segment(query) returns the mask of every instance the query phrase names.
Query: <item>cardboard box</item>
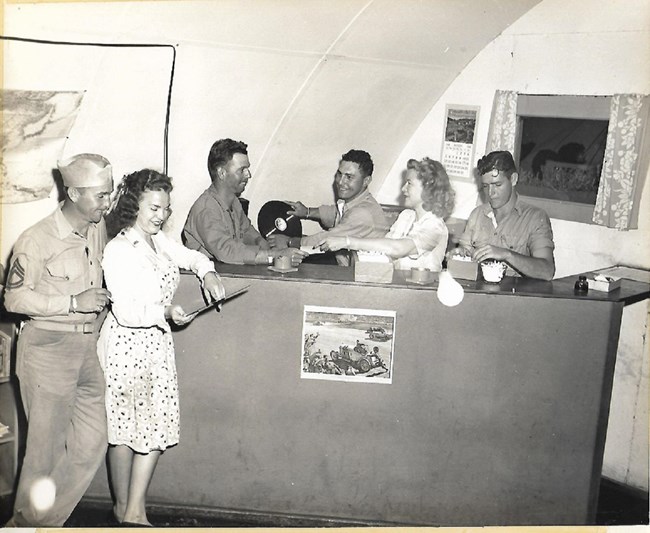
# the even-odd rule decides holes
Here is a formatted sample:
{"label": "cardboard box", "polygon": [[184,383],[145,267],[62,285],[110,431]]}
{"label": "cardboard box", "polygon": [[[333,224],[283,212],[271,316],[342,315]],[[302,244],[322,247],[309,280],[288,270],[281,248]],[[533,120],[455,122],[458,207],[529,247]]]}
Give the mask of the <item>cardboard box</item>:
{"label": "cardboard box", "polygon": [[478,263],[473,261],[463,261],[450,256],[447,262],[447,271],[455,278],[476,281],[478,276]]}
{"label": "cardboard box", "polygon": [[597,277],[588,277],[587,282],[588,280],[589,289],[599,291],[606,292],[610,292],[617,289],[621,286],[621,278],[617,278],[608,276],[599,276]]}
{"label": "cardboard box", "polygon": [[392,261],[386,256],[382,254],[378,254],[361,252],[357,252],[353,254],[354,274],[354,280],[360,282],[387,283],[391,283],[393,278],[394,266]]}

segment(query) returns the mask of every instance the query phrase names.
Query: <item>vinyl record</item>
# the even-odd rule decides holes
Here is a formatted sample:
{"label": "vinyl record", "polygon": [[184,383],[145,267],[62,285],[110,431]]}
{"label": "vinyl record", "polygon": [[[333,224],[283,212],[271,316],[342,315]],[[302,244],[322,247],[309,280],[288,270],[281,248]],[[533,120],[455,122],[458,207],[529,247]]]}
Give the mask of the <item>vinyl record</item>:
{"label": "vinyl record", "polygon": [[281,201],[270,201],[263,205],[258,214],[257,222],[259,231],[264,238],[274,234],[280,234],[292,237],[297,237],[302,235],[302,225],[300,219],[295,216],[286,214],[293,208],[288,204]]}

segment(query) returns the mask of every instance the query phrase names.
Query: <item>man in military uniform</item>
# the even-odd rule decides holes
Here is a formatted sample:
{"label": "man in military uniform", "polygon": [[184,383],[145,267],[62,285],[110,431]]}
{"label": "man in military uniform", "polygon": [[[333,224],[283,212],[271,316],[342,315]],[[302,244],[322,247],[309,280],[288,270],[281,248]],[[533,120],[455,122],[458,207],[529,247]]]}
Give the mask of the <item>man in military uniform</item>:
{"label": "man in military uniform", "polygon": [[[15,244],[6,285],[5,306],[8,311],[28,315],[18,339],[16,372],[20,382],[20,391],[28,422],[26,450],[17,491],[13,516],[6,525],[10,527],[62,526],[84,494],[103,458],[107,447],[104,396],[104,381],[97,357],[96,344],[100,324],[98,317],[111,298],[102,284],[101,258],[106,241],[105,217],[113,187],[111,165],[104,157],[93,154],[81,154],[58,163],[67,197],[53,213],[25,231]],[[46,494],[38,493],[36,481],[51,480],[56,494],[51,506]]]}
{"label": "man in military uniform", "polygon": [[553,233],[549,217],[544,211],[521,200],[515,189],[518,179],[518,174],[512,154],[506,151],[494,151],[479,159],[477,166],[482,188],[487,196],[487,203],[478,206],[470,214],[464,232],[460,238],[459,247],[452,251],[452,255],[469,255],[476,263],[491,259],[507,262],[509,275],[518,275],[545,280],[551,280],[555,272]]}
{"label": "man in military uniform", "polygon": [[[334,186],[337,200],[335,204],[309,208],[299,201],[286,201],[293,208],[286,213],[300,218],[318,221],[324,230],[309,236],[290,237],[280,234],[272,235],[268,238],[271,248],[293,247],[298,249],[302,246],[311,248],[318,247],[325,237],[330,236],[370,238],[383,238],[390,228],[382,207],[372,195],[368,189],[374,169],[374,164],[369,153],[362,150],[353,149],[342,155],[334,179]],[[350,266],[350,256],[347,250],[336,252],[335,257],[338,264],[344,266]]]}

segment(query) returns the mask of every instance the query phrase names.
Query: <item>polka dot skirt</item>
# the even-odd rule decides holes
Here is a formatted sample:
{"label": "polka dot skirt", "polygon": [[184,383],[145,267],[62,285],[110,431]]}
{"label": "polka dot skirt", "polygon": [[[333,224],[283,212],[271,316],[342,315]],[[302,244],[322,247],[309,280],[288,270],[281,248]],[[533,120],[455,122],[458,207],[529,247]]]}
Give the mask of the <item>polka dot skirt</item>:
{"label": "polka dot skirt", "polygon": [[[147,453],[154,450],[163,450],[179,442],[179,410],[177,378],[172,334],[158,327],[132,328],[121,326],[110,312],[103,328],[110,328],[106,331],[105,356],[106,401],[109,443],[113,445],[126,445],[140,453]],[[164,304],[170,303],[179,282],[178,268],[171,262],[166,261],[155,269],[160,278],[160,288]]]}

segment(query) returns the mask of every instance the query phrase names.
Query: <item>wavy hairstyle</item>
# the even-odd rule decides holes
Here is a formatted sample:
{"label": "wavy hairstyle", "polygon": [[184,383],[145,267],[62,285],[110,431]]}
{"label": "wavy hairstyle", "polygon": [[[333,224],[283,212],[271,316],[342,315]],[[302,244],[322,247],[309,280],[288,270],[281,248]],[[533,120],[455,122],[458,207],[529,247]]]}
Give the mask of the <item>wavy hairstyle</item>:
{"label": "wavy hairstyle", "polygon": [[233,157],[237,152],[248,156],[247,148],[247,144],[240,141],[236,141],[226,137],[225,139],[221,139],[213,143],[208,156],[207,165],[210,177],[213,182],[217,179],[217,169],[226,165]]}
{"label": "wavy hairstyle", "polygon": [[360,170],[364,177],[371,176],[374,170],[374,164],[369,153],[362,150],[352,149],[341,156],[341,161],[346,161],[356,163],[358,164]]}
{"label": "wavy hairstyle", "polygon": [[477,168],[480,176],[481,176],[495,169],[503,173],[508,179],[517,169],[512,154],[507,151],[493,151],[479,159],[477,163]]}
{"label": "wavy hairstyle", "polygon": [[169,194],[173,188],[171,178],[166,175],[151,169],[144,169],[124,176],[117,188],[117,192],[110,211],[106,216],[108,237],[111,238],[118,234],[121,230],[133,226],[137,218],[141,196],[146,191],[163,191]]}
{"label": "wavy hairstyle", "polygon": [[423,188],[422,196],[424,209],[431,212],[442,219],[447,219],[453,210],[455,201],[455,194],[444,166],[439,162],[426,157],[420,161],[413,159],[409,160],[406,168],[416,170],[418,178],[422,182]]}

